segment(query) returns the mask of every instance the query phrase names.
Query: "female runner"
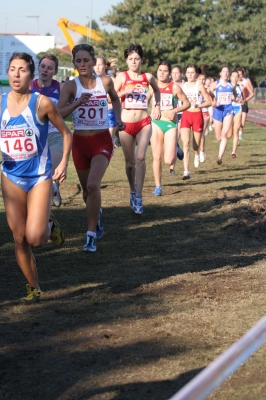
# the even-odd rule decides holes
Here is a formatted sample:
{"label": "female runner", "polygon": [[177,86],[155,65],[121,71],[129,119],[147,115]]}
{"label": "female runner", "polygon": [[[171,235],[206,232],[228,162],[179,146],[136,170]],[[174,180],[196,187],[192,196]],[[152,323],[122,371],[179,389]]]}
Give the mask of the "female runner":
{"label": "female runner", "polygon": [[[235,90],[232,85],[229,81],[229,69],[227,66],[223,66],[220,72],[220,79],[216,81],[211,85],[210,94],[214,98],[213,105],[213,112],[214,126],[216,138],[220,143],[218,156],[217,160],[217,164],[220,165],[222,164],[222,157],[226,148],[227,142],[227,135],[233,120],[233,110],[232,101],[234,97],[237,101],[237,96]],[[215,90],[217,95],[212,94]]]}
{"label": "female runner", "polygon": [[[52,100],[54,104],[57,104],[60,96],[60,86],[59,82],[51,78],[58,73],[58,61],[57,57],[52,54],[46,54],[39,60],[38,70],[39,78],[32,81],[30,87],[33,92],[38,92],[48,97]],[[49,121],[48,128],[48,143],[51,154],[52,162],[52,173],[54,174],[55,169],[61,161],[63,152],[63,139],[61,133],[57,131],[54,125]],[[62,201],[59,189],[59,181],[53,181],[52,196],[52,205],[59,207]]]}
{"label": "female runner", "polygon": [[[197,80],[197,75],[201,72],[195,64],[189,64],[186,68],[186,76],[188,81],[183,84],[182,88],[187,97],[190,102],[191,106],[188,110],[184,111],[181,120],[181,137],[183,142],[184,160],[184,174],[181,180],[186,180],[190,178],[188,167],[189,163],[189,155],[190,135],[191,129],[193,132],[193,147],[195,155],[194,158],[194,164],[195,168],[199,168],[199,149],[201,137],[203,133],[204,122],[203,118],[202,109],[209,106],[211,103],[208,93],[201,82]],[[203,95],[204,102],[199,105],[199,94]]]}
{"label": "female runner", "polygon": [[103,236],[103,230],[101,222],[101,196],[100,187],[101,181],[108,166],[113,153],[113,143],[109,132],[107,95],[109,95],[112,102],[117,121],[118,129],[124,129],[124,125],[121,120],[121,106],[117,94],[114,89],[113,82],[110,76],[105,75],[101,77],[95,75],[93,69],[96,62],[94,48],[87,44],[76,45],[72,50],[73,63],[79,74],[77,78],[64,84],[58,104],[58,107],[63,118],[72,113],[74,126],[73,145],[72,152],[74,164],[80,181],[83,192],[83,198],[86,205],[87,218],[88,222],[86,240],[83,250],[86,252],[96,252],[96,232],[99,239]]}
{"label": "female runner", "polygon": [[[208,107],[202,108],[202,109],[204,124],[203,129],[203,133],[201,136],[200,147],[199,158],[200,163],[204,163],[206,159],[205,148],[205,133],[209,131],[208,130],[210,120],[210,116],[209,112]],[[207,93],[208,93],[208,89],[205,84],[206,80],[206,76],[204,73],[200,73],[197,80],[201,82],[205,88]],[[204,103],[204,99],[202,95],[200,95],[199,98],[199,103]],[[211,98],[209,98],[209,99],[211,103]]]}
{"label": "female runner", "polygon": [[248,101],[254,97],[254,89],[250,79],[244,76],[246,70],[242,67],[238,67],[237,69],[239,76],[238,84],[240,84],[243,94],[244,99],[244,103],[242,105],[242,113],[241,124],[239,132],[239,140],[242,140],[242,132],[244,128],[247,116],[248,110],[249,112],[248,105]]}
{"label": "female runner", "polygon": [[[2,191],[8,224],[13,234],[15,245],[15,251],[16,259],[27,281],[27,296],[21,300],[27,303],[39,301],[41,294],[38,278],[35,259],[31,247],[41,247],[51,238],[55,245],[61,245],[64,240],[63,234],[56,220],[50,214],[52,179],[64,182],[66,178],[66,172],[68,160],[71,149],[72,136],[51,100],[47,97],[31,92],[29,86],[34,77],[35,66],[32,57],[26,53],[13,53],[10,60],[8,70],[8,77],[11,90],[8,94],[4,94],[0,97],[1,103],[1,131],[2,173],[1,177]],[[50,153],[47,140],[48,132],[48,118],[63,136],[64,149],[61,161],[53,174],[51,170],[52,166]]]}
{"label": "female runner", "polygon": [[[117,75],[115,82],[115,87],[122,102],[122,117],[126,124],[126,128],[120,132],[120,139],[126,163],[126,172],[130,188],[130,206],[136,214],[143,214],[142,193],[146,169],[145,159],[147,147],[149,143],[151,135],[151,120],[148,114],[148,93],[150,84],[154,92],[155,102],[155,106],[153,114],[153,119],[160,119],[160,93],[154,78],[150,73],[141,73],[141,66],[143,58],[143,51],[141,46],[137,44],[131,44],[124,52],[124,56],[128,67],[128,71],[122,72]],[[138,146],[135,152],[136,142]]]}
{"label": "female runner", "polygon": [[[182,67],[179,65],[175,65],[172,69],[171,75],[172,79],[172,81],[178,84],[182,87],[184,81],[182,76],[183,72]],[[182,115],[182,111],[179,111],[177,115],[177,158],[182,161],[184,156],[183,150],[180,147],[178,142],[181,134],[180,127],[181,119]],[[175,175],[175,162],[170,166],[169,170],[169,174],[171,175]],[[183,103],[179,100],[178,99],[178,104],[180,107]]]}
{"label": "female runner", "polygon": [[[111,63],[104,56],[100,55],[101,56],[96,56],[96,64],[94,68],[95,73],[99,76],[101,77],[107,75],[112,76],[108,74],[107,73]],[[109,130],[114,144],[115,146],[115,138],[116,140],[115,134],[117,130],[117,126],[115,114],[113,109],[112,104],[110,99],[108,99],[108,114]],[[111,60],[115,60],[117,59],[113,59]]]}
{"label": "female runner", "polygon": [[244,104],[242,90],[240,85],[238,84],[239,76],[238,72],[237,70],[233,70],[230,76],[230,80],[232,84],[236,89],[237,97],[242,100],[238,101],[238,102],[234,100],[232,101],[233,113],[233,123],[232,123],[228,132],[227,137],[228,139],[232,137],[233,134],[233,145],[232,158],[236,158],[236,152],[238,144],[239,138],[239,131],[241,124],[242,113],[242,109],[241,104]]}
{"label": "female runner", "polygon": [[[177,133],[177,113],[185,110],[189,108],[190,104],[186,96],[179,85],[170,80],[171,69],[171,65],[169,61],[161,61],[157,70],[157,84],[161,94],[160,106],[161,112],[161,116],[160,120],[156,120],[152,119],[152,129],[151,144],[153,156],[153,170],[155,181],[155,188],[153,195],[158,196],[162,195],[161,179],[162,173],[162,161],[163,149],[164,151],[164,159],[166,164],[173,165],[176,159]],[[178,98],[182,105],[175,108],[174,105]],[[151,90],[151,95],[153,94]]]}

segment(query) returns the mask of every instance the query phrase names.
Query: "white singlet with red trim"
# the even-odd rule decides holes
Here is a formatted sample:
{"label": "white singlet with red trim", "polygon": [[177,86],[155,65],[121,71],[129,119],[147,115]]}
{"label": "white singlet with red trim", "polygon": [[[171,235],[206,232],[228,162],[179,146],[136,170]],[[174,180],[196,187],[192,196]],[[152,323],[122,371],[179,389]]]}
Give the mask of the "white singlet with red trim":
{"label": "white singlet with red trim", "polygon": [[89,100],[85,103],[81,105],[75,110],[72,113],[73,121],[75,130],[96,130],[109,129],[108,114],[108,104],[107,95],[101,79],[99,76],[95,76],[96,78],[96,84],[95,88],[91,89],[87,89],[82,86],[78,77],[74,79],[77,87],[76,94],[74,102],[78,100],[81,97],[82,93],[88,93],[92,94]]}
{"label": "white singlet with red trim", "polygon": [[182,87],[183,92],[185,93],[187,97],[190,102],[196,102],[197,106],[199,103],[199,92],[198,87],[199,83],[197,80],[194,85],[192,87],[188,86],[188,82],[185,82]]}

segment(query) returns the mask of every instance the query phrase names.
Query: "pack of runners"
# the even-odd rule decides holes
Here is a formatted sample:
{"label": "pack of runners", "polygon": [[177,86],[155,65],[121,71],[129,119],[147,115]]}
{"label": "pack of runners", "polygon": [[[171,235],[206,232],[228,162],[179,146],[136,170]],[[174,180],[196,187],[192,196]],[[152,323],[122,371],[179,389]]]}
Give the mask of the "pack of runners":
{"label": "pack of runners", "polygon": [[[162,59],[157,68],[157,77],[142,71],[143,49],[139,44],[130,44],[123,53],[128,70],[117,73],[117,59],[108,60],[102,55],[96,55],[93,47],[87,44],[79,44],[72,49],[73,63],[79,76],[62,84],[53,79],[58,69],[58,59],[53,55],[47,54],[42,57],[38,66],[39,79],[34,79],[35,66],[32,57],[26,53],[13,53],[9,63],[8,74],[11,91],[1,96],[1,114],[2,190],[7,219],[14,238],[16,259],[27,281],[27,295],[22,300],[27,303],[39,301],[41,293],[32,247],[43,246],[50,238],[56,246],[64,243],[64,235],[58,223],[50,211],[51,206],[59,207],[62,203],[59,184],[66,179],[68,160],[71,150],[86,207],[87,229],[83,251],[96,252],[96,240],[103,237],[101,197],[101,181],[112,158],[116,135],[118,131],[125,162],[126,175],[129,186],[129,205],[135,214],[142,214],[144,209],[142,195],[146,170],[146,152],[150,142],[152,151],[155,188],[151,195],[162,196],[162,159],[169,167],[169,174],[175,175],[176,159],[183,160],[184,170],[182,181],[190,180],[189,163],[191,138],[194,155],[194,167],[198,168],[206,159],[205,138],[213,128],[219,144],[217,163],[221,165],[228,139],[233,135],[232,159],[236,157],[237,147],[240,143],[248,109],[247,103],[254,95],[253,88],[242,67],[230,71],[226,65],[221,68],[219,79],[212,79],[195,64],[187,65],[183,72],[182,67]],[[72,115],[73,125],[73,136],[62,119]]]}

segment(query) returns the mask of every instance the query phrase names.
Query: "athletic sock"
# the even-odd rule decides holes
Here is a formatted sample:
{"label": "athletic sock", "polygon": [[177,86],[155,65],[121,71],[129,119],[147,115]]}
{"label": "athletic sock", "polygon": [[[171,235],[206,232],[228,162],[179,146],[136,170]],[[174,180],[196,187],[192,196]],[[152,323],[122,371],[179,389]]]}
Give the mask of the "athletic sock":
{"label": "athletic sock", "polygon": [[87,230],[87,235],[92,236],[94,238],[96,238],[96,232],[88,231]]}

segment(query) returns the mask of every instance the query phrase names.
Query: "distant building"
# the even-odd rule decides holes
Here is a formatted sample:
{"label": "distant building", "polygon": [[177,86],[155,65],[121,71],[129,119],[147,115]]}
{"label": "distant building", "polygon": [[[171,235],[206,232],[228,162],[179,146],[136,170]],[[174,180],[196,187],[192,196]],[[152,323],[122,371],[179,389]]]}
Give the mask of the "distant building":
{"label": "distant building", "polygon": [[35,63],[38,64],[38,59],[36,55],[40,52],[45,52],[49,49],[55,47],[55,41],[54,36],[31,35],[27,34],[22,35],[20,34],[0,34],[0,83],[3,85],[7,85],[8,83],[7,71],[11,55],[15,52],[25,52],[29,54],[33,57]]}

